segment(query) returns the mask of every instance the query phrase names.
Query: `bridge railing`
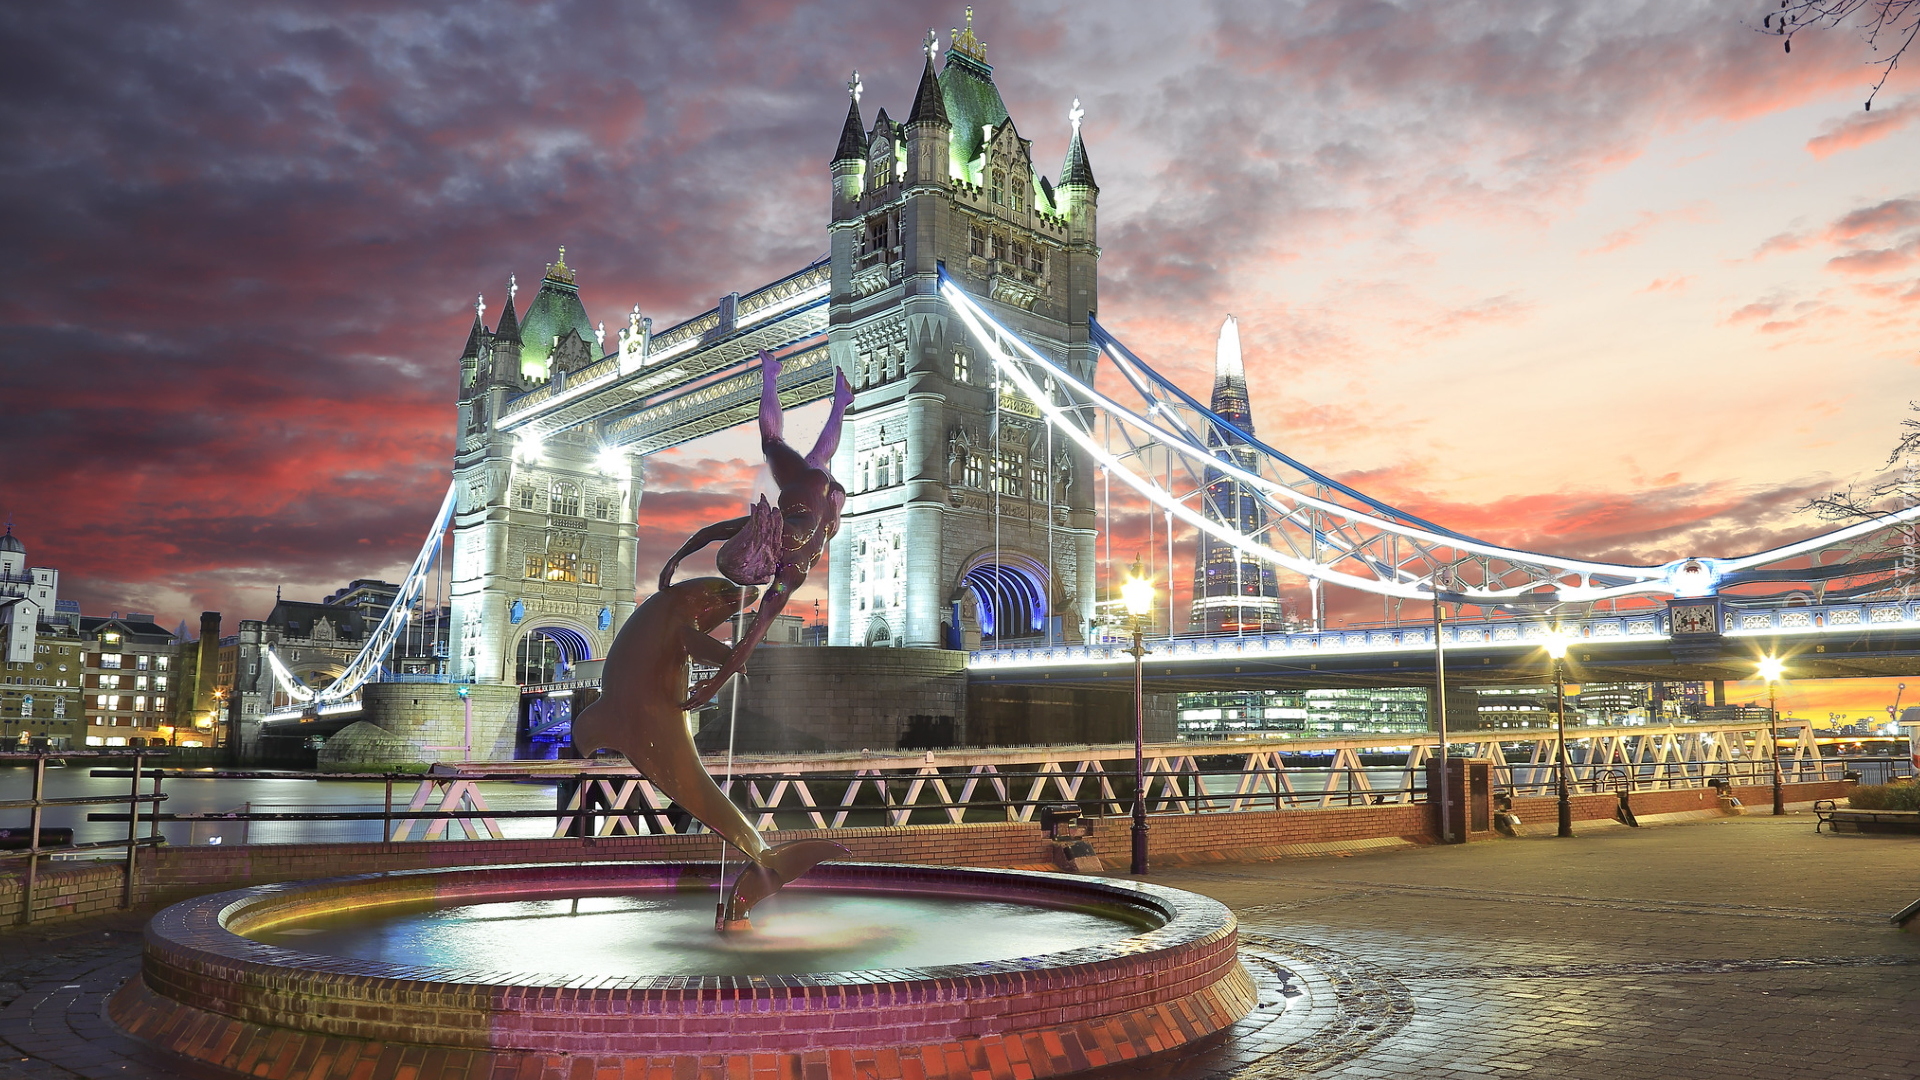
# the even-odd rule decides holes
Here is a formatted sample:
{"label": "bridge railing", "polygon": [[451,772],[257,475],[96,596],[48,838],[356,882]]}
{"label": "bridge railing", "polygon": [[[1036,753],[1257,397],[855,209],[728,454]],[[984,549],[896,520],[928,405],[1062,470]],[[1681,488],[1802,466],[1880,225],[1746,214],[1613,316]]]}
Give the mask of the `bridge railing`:
{"label": "bridge railing", "polygon": [[[1409,620],[1406,624],[1354,625],[1310,631],[1228,634],[1147,634],[1142,642],[1155,661],[1213,656],[1352,653],[1402,650],[1432,652],[1434,639],[1432,624]],[[1439,639],[1447,646],[1542,646],[1557,630],[1580,643],[1594,644],[1612,640],[1665,638],[1669,631],[1664,610],[1651,609],[1558,620],[1543,618],[1500,618],[1448,621]],[[1728,608],[1723,631],[1731,637],[1866,627],[1920,626],[1920,602],[1874,601],[1834,604]],[[1109,640],[1072,644],[1023,641],[987,644],[971,655],[970,664],[977,667],[1017,667],[1076,661],[1129,661],[1129,642],[1117,628],[1108,628]]]}

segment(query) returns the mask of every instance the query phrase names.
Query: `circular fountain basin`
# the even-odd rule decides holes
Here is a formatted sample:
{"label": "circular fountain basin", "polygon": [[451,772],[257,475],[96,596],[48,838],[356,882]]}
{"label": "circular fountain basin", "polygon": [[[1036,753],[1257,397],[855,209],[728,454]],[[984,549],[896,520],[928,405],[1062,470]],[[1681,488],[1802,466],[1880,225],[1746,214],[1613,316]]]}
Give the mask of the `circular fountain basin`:
{"label": "circular fountain basin", "polygon": [[234,1074],[379,1080],[458,1076],[574,1077],[672,1068],[676,1075],[850,1078],[1045,1077],[1169,1050],[1227,1027],[1254,1006],[1252,981],[1238,962],[1235,919],[1216,901],[1152,884],[1015,871],[826,862],[756,909],[751,932],[714,934],[715,865],[672,863],[560,863],[392,872],[235,890],[174,904],[149,923],[142,975],[113,998],[110,1015],[135,1037]]}

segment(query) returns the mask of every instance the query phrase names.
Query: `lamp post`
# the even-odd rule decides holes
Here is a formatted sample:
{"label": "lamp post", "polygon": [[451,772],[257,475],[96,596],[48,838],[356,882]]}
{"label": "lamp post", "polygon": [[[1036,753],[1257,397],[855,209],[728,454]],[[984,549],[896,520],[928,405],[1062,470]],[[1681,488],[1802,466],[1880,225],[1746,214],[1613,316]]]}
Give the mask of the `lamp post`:
{"label": "lamp post", "polygon": [[1557,748],[1557,765],[1558,837],[1573,837],[1569,784],[1569,761],[1566,740],[1563,661],[1568,650],[1568,642],[1556,625],[1545,643],[1546,650],[1551,659],[1556,698]]}
{"label": "lamp post", "polygon": [[1770,754],[1772,761],[1773,814],[1780,817],[1785,815],[1782,770],[1779,759],[1776,684],[1783,676],[1784,663],[1777,657],[1767,656],[1758,661],[1758,674],[1767,683],[1769,703]]}
{"label": "lamp post", "polygon": [[1135,781],[1131,836],[1131,872],[1139,876],[1148,873],[1148,839],[1146,778],[1144,760],[1143,634],[1145,623],[1155,604],[1155,591],[1152,581],[1143,575],[1139,559],[1137,555],[1129,578],[1122,587],[1123,600],[1129,615],[1132,634],[1130,654],[1134,659],[1134,777]]}

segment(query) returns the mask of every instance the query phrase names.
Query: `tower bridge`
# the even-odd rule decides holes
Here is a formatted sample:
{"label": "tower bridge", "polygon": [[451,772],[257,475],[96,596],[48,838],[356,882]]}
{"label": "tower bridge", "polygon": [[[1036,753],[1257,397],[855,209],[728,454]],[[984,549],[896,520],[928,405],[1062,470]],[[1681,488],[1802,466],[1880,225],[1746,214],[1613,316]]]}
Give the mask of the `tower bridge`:
{"label": "tower bridge", "polygon": [[[908,685],[965,684],[1113,693],[1123,676],[1095,606],[1114,569],[1097,549],[1115,486],[1153,521],[1171,575],[1175,529],[1199,537],[1198,605],[1190,620],[1169,608],[1164,630],[1187,624],[1202,636],[1154,642],[1146,675],[1157,689],[1243,685],[1422,685],[1434,665],[1432,629],[1328,627],[1320,598],[1333,587],[1456,610],[1520,613],[1448,625],[1464,685],[1539,678],[1535,636],[1549,625],[1577,635],[1596,679],[1736,678],[1748,674],[1755,646],[1799,650],[1798,670],[1821,675],[1912,673],[1914,561],[1901,551],[1920,506],[1752,555],[1628,565],[1519,550],[1465,535],[1382,502],[1255,437],[1237,342],[1211,404],[1203,404],[1134,352],[1098,318],[1098,191],[1074,102],[1057,173],[1049,178],[995,86],[985,46],[968,29],[942,57],[932,43],[904,118],[864,113],[858,76],[827,169],[827,256],[658,332],[636,305],[612,335],[590,317],[564,248],[523,308],[512,279],[492,327],[480,301],[460,361],[457,446],[448,498],[383,627],[334,686],[293,699],[274,722],[312,730],[343,723],[365,686],[393,678],[392,648],[443,594],[450,612],[445,654],[408,679],[473,687],[576,684],[581,664],[604,655],[635,603],[635,538],[649,455],[753,419],[760,393],[762,349],[782,357],[780,400],[789,407],[827,396],[837,369],[855,389],[832,468],[849,493],[829,554],[828,644],[917,653],[881,663],[834,650],[832,682],[872,683],[883,666]],[[1279,582],[1306,583],[1315,598],[1305,632],[1283,633]],[[898,720],[936,742],[955,720],[930,704]],[[765,661],[798,680],[794,656]]]}

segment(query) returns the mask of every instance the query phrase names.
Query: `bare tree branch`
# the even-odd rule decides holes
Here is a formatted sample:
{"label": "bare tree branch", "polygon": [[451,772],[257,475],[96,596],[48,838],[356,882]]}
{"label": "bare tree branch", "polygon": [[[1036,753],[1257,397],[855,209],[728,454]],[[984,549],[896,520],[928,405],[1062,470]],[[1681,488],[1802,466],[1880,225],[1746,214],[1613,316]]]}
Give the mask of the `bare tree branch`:
{"label": "bare tree branch", "polygon": [[1870,112],[1873,101],[1920,32],[1920,0],[1778,0],[1778,9],[1764,16],[1759,32],[1783,38],[1783,49],[1790,54],[1793,37],[1803,30],[1838,27],[1850,23],[1858,27],[1872,52],[1885,55],[1869,61],[1867,65],[1881,68],[1880,76],[1870,91],[1864,106]]}

